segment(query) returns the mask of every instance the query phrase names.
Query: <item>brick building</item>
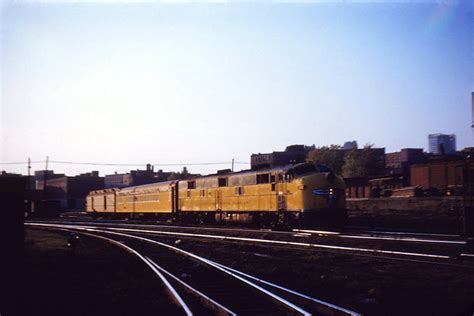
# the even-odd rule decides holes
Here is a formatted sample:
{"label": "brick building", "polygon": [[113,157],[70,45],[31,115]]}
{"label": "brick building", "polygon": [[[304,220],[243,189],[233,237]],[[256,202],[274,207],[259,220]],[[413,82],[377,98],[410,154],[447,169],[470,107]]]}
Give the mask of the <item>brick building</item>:
{"label": "brick building", "polygon": [[344,179],[346,186],[346,198],[361,198],[378,197],[382,196],[388,192],[391,194],[391,191],[401,189],[404,185],[403,176],[388,176],[386,177],[362,177],[346,178]]}
{"label": "brick building", "polygon": [[403,176],[404,181],[404,185],[407,186],[410,184],[410,167],[415,164],[419,164],[427,161],[427,155],[423,151],[423,149],[411,148],[403,148],[399,152],[387,153],[386,156],[385,163],[386,173],[390,175],[399,175]]}
{"label": "brick building", "polygon": [[164,172],[160,169],[158,172],[154,172],[153,166],[148,163],[145,170],[132,170],[128,173],[117,173],[105,176],[104,184],[106,189],[113,188],[122,188],[130,186],[140,185],[153,183],[166,181],[171,174],[171,172]]}
{"label": "brick building", "polygon": [[419,186],[425,189],[434,188],[440,190],[445,190],[449,188],[458,188],[463,186],[463,170],[465,163],[462,159],[457,161],[435,162],[432,163],[415,165],[411,166],[411,174],[410,181],[412,186]]}
{"label": "brick building", "polygon": [[285,165],[298,163],[305,162],[307,157],[308,153],[315,148],[314,146],[296,145],[291,145],[286,147],[285,151],[281,151],[279,152],[275,151],[271,153],[260,153],[251,155],[251,168],[252,170]]}
{"label": "brick building", "polygon": [[55,174],[53,170],[38,170],[40,171],[35,171],[33,178],[32,176],[32,181],[34,181],[34,186],[31,187],[37,190],[43,190],[44,188],[43,183],[44,185],[44,180],[49,181],[47,180],[58,178],[65,177],[65,174]]}
{"label": "brick building", "polygon": [[[66,176],[47,179],[46,184],[46,189],[43,193],[43,200],[44,200],[50,203],[55,202],[61,210],[85,210],[85,199],[89,192],[95,190],[104,188],[104,178],[99,176],[97,170],[92,172],[83,174],[73,177]],[[37,182],[39,187],[44,187],[44,180],[40,180]]]}
{"label": "brick building", "polygon": [[[376,168],[374,172],[373,176],[378,176],[385,175],[386,171],[385,173],[386,159],[385,148],[371,148],[372,153],[373,152],[375,160]],[[361,151],[365,149],[363,149],[358,149],[358,151]]]}

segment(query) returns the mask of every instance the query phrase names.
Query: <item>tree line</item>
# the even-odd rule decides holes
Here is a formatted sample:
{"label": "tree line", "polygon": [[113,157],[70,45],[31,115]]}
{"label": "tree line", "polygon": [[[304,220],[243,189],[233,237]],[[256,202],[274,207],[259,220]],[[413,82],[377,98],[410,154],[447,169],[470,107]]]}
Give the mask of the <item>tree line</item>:
{"label": "tree line", "polygon": [[311,151],[308,155],[308,160],[311,161],[317,165],[324,165],[332,169],[336,174],[341,174],[345,177],[363,177],[377,175],[377,159],[372,144],[366,144],[362,149],[358,149],[355,147],[349,150],[345,150],[339,145],[322,146]]}

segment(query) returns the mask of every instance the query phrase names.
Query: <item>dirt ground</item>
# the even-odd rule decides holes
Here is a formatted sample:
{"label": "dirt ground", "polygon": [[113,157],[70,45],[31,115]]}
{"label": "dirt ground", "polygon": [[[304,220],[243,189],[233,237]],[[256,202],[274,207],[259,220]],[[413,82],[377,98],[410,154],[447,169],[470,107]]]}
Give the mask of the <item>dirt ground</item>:
{"label": "dirt ground", "polygon": [[[332,303],[348,308],[366,315],[474,315],[474,263],[460,260],[459,264],[468,263],[471,267],[405,261],[318,250],[300,249],[296,247],[277,247],[220,241],[211,241],[183,238],[146,236],[175,245],[179,239],[179,247],[256,276]],[[99,240],[83,237],[75,251],[67,247],[68,234],[27,228],[26,241],[25,296],[28,302],[24,307],[24,314],[34,315],[95,315],[99,314],[138,315],[156,314],[171,315],[178,313],[175,306],[171,306],[167,297],[163,295],[163,289],[143,264],[118,248]]]}
{"label": "dirt ground", "polygon": [[54,232],[34,229],[26,229],[23,303],[19,310],[19,315],[154,315],[159,314],[168,315],[177,313],[178,309],[167,298],[161,283],[143,263],[123,250],[104,241],[98,240],[85,236],[81,236],[77,247],[73,250],[67,246],[69,233]]}

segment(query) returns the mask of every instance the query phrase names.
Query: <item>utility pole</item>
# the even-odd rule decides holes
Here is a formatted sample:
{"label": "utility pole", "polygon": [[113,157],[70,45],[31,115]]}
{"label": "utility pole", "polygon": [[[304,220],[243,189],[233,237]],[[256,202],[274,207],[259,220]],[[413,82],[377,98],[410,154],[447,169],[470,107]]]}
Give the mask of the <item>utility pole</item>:
{"label": "utility pole", "polygon": [[28,215],[31,211],[31,172],[31,161],[30,157],[28,157],[28,161],[27,180],[27,209]]}
{"label": "utility pole", "polygon": [[234,158],[232,158],[232,168],[231,169],[233,173],[234,171]]}
{"label": "utility pole", "polygon": [[48,168],[49,158],[50,157],[46,156],[46,163],[44,172],[43,177],[43,202],[47,201],[46,200],[47,192],[46,193],[47,182],[47,178]]}
{"label": "utility pole", "polygon": [[463,212],[464,210],[463,219],[463,234],[467,237],[474,237],[474,216],[473,189],[474,183],[472,167],[471,162],[471,155],[468,155],[465,163],[463,177],[464,184],[463,188],[464,194],[464,203]]}

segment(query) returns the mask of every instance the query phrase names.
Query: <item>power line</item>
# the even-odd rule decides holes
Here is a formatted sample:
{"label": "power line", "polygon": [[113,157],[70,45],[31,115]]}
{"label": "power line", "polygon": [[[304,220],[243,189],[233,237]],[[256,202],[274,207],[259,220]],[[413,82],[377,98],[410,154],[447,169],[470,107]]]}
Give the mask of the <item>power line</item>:
{"label": "power line", "polygon": [[[130,164],[107,163],[85,162],[60,161],[53,160],[50,160],[51,163],[67,164],[84,165],[107,166],[142,166],[147,164],[148,163]],[[150,163],[150,165],[157,166],[187,166],[210,165],[223,165],[232,164],[232,160],[227,162],[210,162],[188,163]],[[233,162],[236,164],[250,164],[247,162]]]}
{"label": "power line", "polygon": [[27,162],[29,161],[21,162],[0,162],[0,165],[16,165],[25,164],[32,163],[30,164],[36,163],[34,164],[39,163],[43,163],[46,161],[42,160],[44,161],[33,161]]}
{"label": "power line", "polygon": [[[108,163],[86,162],[63,161],[55,160],[49,160],[49,163],[63,164],[78,165],[82,165],[105,166],[143,166],[148,164],[146,163]],[[188,166],[211,165],[225,165],[232,164],[232,160],[227,162],[210,162],[188,163],[150,163],[150,165],[157,166]],[[46,163],[46,159],[41,161],[9,162],[0,162],[0,165],[19,165],[26,164],[31,163],[29,164]],[[235,164],[248,165],[248,162],[242,162],[234,161],[233,163]]]}

